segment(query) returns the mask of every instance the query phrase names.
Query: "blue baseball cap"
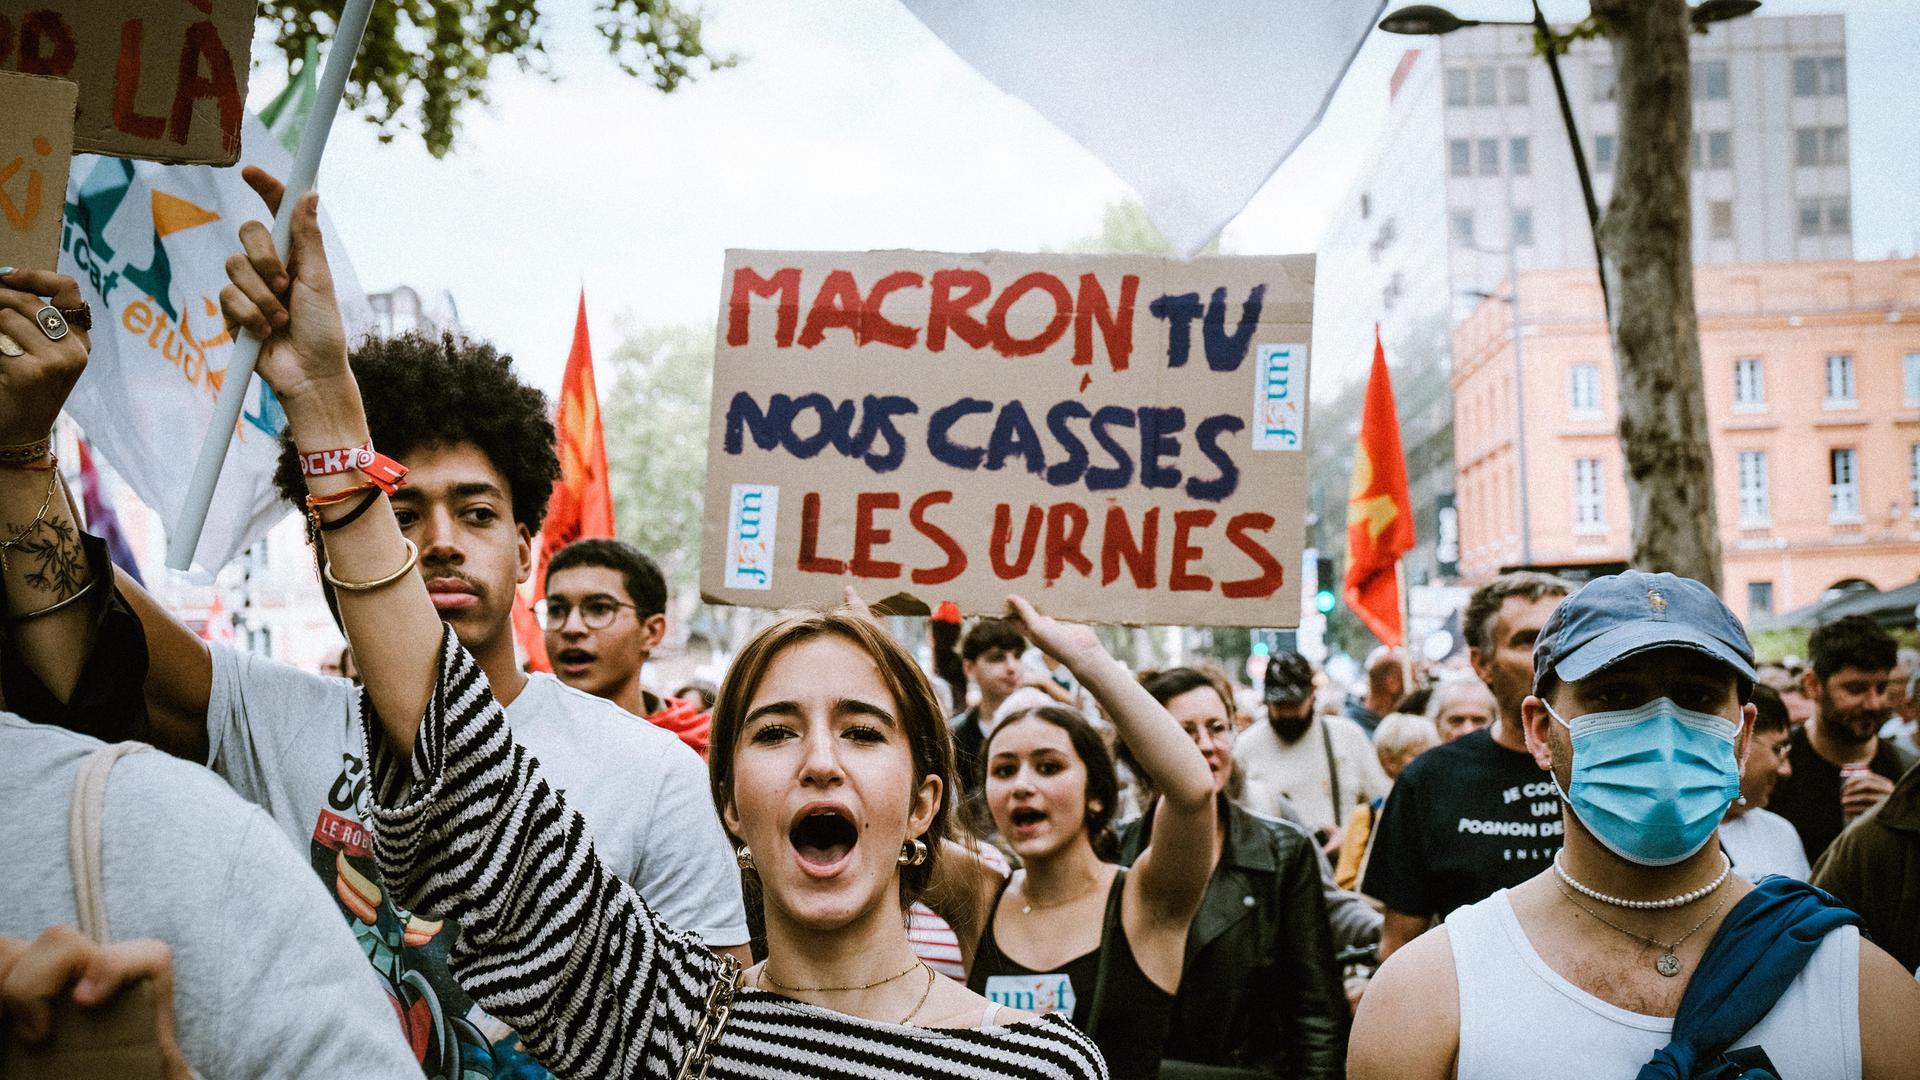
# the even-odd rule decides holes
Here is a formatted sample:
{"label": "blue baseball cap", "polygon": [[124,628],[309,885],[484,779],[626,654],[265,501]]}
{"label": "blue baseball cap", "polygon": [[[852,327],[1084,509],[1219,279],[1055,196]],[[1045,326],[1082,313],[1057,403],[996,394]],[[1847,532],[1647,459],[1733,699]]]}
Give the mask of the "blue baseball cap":
{"label": "blue baseball cap", "polygon": [[1698,581],[1668,573],[1629,572],[1595,579],[1558,604],[1542,629],[1534,649],[1534,690],[1537,694],[1547,676],[1574,683],[1631,656],[1659,648],[1684,648],[1699,652],[1723,664],[1749,682],[1757,680],[1753,650],[1740,621],[1712,590]]}

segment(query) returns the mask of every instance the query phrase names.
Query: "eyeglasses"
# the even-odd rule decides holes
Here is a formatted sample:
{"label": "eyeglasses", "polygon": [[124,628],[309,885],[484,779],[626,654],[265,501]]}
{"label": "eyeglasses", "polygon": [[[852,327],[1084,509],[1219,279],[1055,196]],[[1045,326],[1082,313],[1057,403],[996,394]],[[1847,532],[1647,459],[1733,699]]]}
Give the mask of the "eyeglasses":
{"label": "eyeglasses", "polygon": [[[603,594],[585,597],[577,607],[583,624],[589,630],[605,629],[613,623],[622,608],[638,610],[635,605],[621,602]],[[534,613],[543,632],[553,632],[563,628],[576,606],[564,599],[547,598],[534,605]]]}

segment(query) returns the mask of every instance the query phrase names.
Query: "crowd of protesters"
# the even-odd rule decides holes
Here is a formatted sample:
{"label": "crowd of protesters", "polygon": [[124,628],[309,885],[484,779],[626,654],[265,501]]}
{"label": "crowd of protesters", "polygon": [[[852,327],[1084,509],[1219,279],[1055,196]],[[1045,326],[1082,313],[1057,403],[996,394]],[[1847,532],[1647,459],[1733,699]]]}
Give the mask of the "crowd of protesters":
{"label": "crowd of protesters", "polygon": [[[332,674],[315,675],[203,640],[111,565],[66,492],[45,435],[87,360],[86,312],[71,281],[48,272],[0,272],[0,333],[26,348],[0,365],[0,574],[7,619],[0,657],[0,773],[15,820],[0,848],[11,870],[0,910],[0,1072],[116,1011],[173,1076],[760,1077],[1820,1078],[1912,1076],[1920,1040],[1920,769],[1914,768],[1916,657],[1866,618],[1815,629],[1805,671],[1757,663],[1743,626],[1703,584],[1634,570],[1576,587],[1545,573],[1509,572],[1475,589],[1462,618],[1466,662],[1434,670],[1380,649],[1352,695],[1294,651],[1267,657],[1253,702],[1213,665],[1128,671],[1094,634],[1011,596],[1004,618],[934,613],[925,664],[849,591],[843,608],[786,615],[751,637],[718,685],[649,691],[645,667],[667,633],[666,584],[651,558],[619,540],[581,540],[550,560],[538,618],[556,674],[528,673],[515,651],[511,615],[558,466],[545,401],[490,347],[450,337],[345,340],[311,197],[296,210],[287,261],[251,222],[222,300],[229,321],[267,339],[258,373],[278,393],[290,425],[277,484],[306,519],[318,578],[351,647]],[[247,174],[271,207],[279,184]]]}

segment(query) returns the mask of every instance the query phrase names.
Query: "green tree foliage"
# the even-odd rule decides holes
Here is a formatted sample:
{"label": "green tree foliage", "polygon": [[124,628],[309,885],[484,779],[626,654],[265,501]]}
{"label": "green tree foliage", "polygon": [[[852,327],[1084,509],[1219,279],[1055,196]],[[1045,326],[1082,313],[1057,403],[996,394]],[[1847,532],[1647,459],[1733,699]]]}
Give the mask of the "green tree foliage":
{"label": "green tree foliage", "polygon": [[659,563],[672,591],[680,594],[697,587],[714,339],[712,330],[680,326],[635,329],[627,332],[610,359],[611,383],[602,383],[602,410],[611,486],[621,538],[637,545]]}
{"label": "green tree foliage", "polygon": [[[553,78],[547,59],[542,6],[539,0],[381,0],[375,3],[346,94],[346,104],[378,127],[382,141],[390,141],[398,131],[417,131],[433,156],[444,156],[451,147],[463,108],[486,101],[486,84],[495,59],[511,59],[520,69]],[[616,64],[629,75],[648,79],[657,90],[669,93],[698,74],[734,65],[738,57],[711,53],[702,39],[702,12],[686,0],[592,0],[594,24]],[[304,57],[308,38],[332,39],[342,0],[262,0],[258,11],[290,65]],[[547,11],[562,0],[547,0]]]}
{"label": "green tree foliage", "polygon": [[[1099,254],[1132,254],[1170,257],[1175,254],[1173,248],[1150,219],[1142,202],[1129,198],[1107,204],[1103,211],[1100,233],[1082,237],[1070,243],[1065,250],[1072,253]],[[1204,256],[1221,254],[1220,242],[1217,236],[1203,251]]]}

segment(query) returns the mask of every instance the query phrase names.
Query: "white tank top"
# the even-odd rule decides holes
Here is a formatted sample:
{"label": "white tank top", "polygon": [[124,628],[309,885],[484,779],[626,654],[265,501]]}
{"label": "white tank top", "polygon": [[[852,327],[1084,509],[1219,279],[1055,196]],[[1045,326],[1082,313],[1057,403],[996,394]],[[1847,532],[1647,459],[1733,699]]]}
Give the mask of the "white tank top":
{"label": "white tank top", "polygon": [[[1549,1075],[1558,1080],[1630,1080],[1671,1037],[1673,1019],[1630,1012],[1586,992],[1552,970],[1529,942],[1503,889],[1483,901],[1456,910],[1445,920],[1458,977],[1460,1007],[1457,1080],[1535,1080]],[[1860,1073],[1858,994],[1859,937],[1856,928],[1847,925],[1828,934],[1806,966],[1769,1013],[1733,1045],[1732,1049],[1759,1046],[1785,1080],[1858,1080]]]}

